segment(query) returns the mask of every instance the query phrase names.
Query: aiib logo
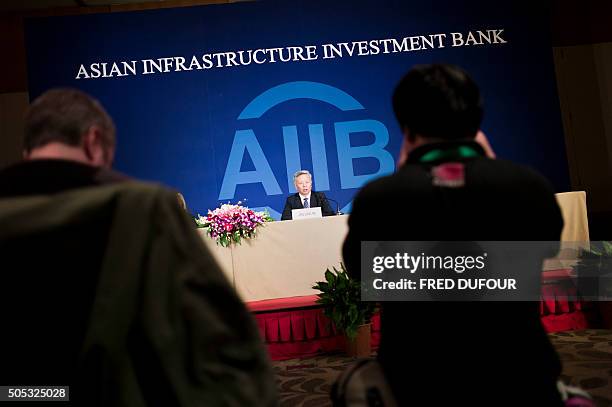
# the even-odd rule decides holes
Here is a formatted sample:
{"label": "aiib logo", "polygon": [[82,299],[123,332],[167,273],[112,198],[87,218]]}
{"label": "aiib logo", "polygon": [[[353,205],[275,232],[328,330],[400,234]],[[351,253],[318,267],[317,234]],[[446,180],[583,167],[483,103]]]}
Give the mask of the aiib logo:
{"label": "aiib logo", "polygon": [[[281,127],[285,159],[286,174],[274,174],[269,162],[253,129],[244,129],[236,130],[218,198],[222,201],[235,199],[236,187],[242,184],[260,183],[268,196],[294,193],[293,174],[302,168],[298,140],[298,132],[296,124]],[[389,133],[385,125],[380,121],[371,119],[340,121],[334,123],[334,130],[341,190],[359,188],[371,179],[394,172],[394,162],[392,155],[385,148],[389,141]],[[259,119],[276,106],[286,102],[298,99],[309,99],[329,104],[344,112],[348,111],[365,110],[364,106],[349,94],[335,87],[318,82],[296,81],[278,85],[258,95],[240,113],[238,120]],[[308,124],[308,131],[312,157],[312,172],[316,191],[330,191],[329,164],[324,138],[323,124]],[[356,175],[354,163],[359,158],[375,158],[379,164],[378,172]],[[365,132],[374,134],[374,142],[367,145],[351,146],[351,134]],[[240,171],[247,152],[252,162],[255,170],[247,171]],[[287,189],[283,191],[277,181],[286,175]],[[281,214],[272,208],[267,207],[274,218],[279,218]],[[342,210],[350,209],[350,202]]]}

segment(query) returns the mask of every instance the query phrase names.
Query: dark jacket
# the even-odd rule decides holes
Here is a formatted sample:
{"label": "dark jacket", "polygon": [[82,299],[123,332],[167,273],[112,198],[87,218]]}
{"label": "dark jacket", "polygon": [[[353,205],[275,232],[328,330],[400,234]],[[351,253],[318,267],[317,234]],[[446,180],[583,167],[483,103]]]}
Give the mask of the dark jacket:
{"label": "dark jacket", "polygon": [[20,196],[46,194],[53,194],[71,189],[121,182],[131,180],[125,175],[114,171],[69,160],[53,159],[37,159],[17,163],[0,170],[0,197]]}
{"label": "dark jacket", "polygon": [[[379,358],[402,406],[417,399],[415,392],[425,395],[429,405],[505,405],[521,399],[531,405],[557,405],[559,401],[555,383],[561,371],[560,362],[540,322],[539,302],[382,302],[382,339],[379,351]],[[354,199],[352,212],[349,219],[349,231],[343,247],[343,256],[348,272],[356,278],[360,278],[360,241],[559,241],[563,220],[551,186],[542,176],[527,168],[507,161],[486,159],[480,146],[474,143],[428,144],[413,151],[407,163],[394,174],[377,180],[365,186]],[[461,187],[435,186],[431,168],[445,162],[463,162],[465,170],[465,185]],[[477,152],[476,156],[466,157],[454,153],[463,145]],[[542,269],[537,268],[532,271],[537,280]]]}
{"label": "dark jacket", "polygon": [[[322,215],[325,216],[331,216],[335,214],[335,213],[330,206],[328,200],[323,192],[319,192],[311,191],[310,207],[321,207]],[[303,209],[303,203],[300,197],[298,192],[287,197],[286,203],[282,215],[281,220],[292,220],[292,209]]]}
{"label": "dark jacket", "polygon": [[254,405],[269,406],[277,404],[274,376],[253,319],[176,200],[175,192],[151,184],[128,182],[88,188],[73,188],[50,195],[23,196],[0,199],[0,252],[7,263],[0,282],[0,318],[12,327],[0,339],[1,383],[27,385],[41,384],[70,386],[70,406],[241,406]]}

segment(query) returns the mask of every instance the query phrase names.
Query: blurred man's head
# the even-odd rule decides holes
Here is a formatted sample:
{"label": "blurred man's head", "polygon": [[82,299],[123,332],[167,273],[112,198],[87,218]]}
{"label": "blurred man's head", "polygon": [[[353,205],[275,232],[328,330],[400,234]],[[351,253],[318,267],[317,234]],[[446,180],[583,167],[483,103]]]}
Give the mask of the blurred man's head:
{"label": "blurred man's head", "polygon": [[33,101],[26,115],[25,124],[24,159],[63,159],[76,161],[95,166],[110,167],[114,158],[115,146],[115,127],[111,118],[98,101],[81,91],[74,89],[54,89],[46,92]]}
{"label": "blurred man's head", "polygon": [[425,143],[474,139],[480,127],[483,115],[482,99],[478,87],[465,71],[456,66],[443,64],[437,65],[417,65],[405,75],[395,89],[393,96],[393,109],[404,135],[404,145],[401,153],[408,153],[414,148]]}
{"label": "blurred man's head", "polygon": [[294,184],[297,191],[302,195],[306,196],[311,192],[312,186],[312,178],[309,172],[305,170],[301,170],[294,174]]}

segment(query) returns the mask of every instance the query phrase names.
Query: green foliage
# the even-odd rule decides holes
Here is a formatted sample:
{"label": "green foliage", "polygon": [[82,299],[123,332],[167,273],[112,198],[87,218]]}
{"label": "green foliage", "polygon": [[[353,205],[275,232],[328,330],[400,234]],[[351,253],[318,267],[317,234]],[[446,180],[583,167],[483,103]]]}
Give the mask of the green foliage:
{"label": "green foliage", "polygon": [[586,252],[594,256],[605,257],[612,257],[612,242],[606,241],[599,242],[594,242],[591,244],[590,251]]}
{"label": "green foliage", "polygon": [[604,300],[608,301],[612,300],[612,260],[612,243],[608,241],[599,241],[595,242],[590,242],[590,249],[582,251],[579,256],[579,262],[573,267],[578,277],[578,289],[584,297],[593,300]]}
{"label": "green foliage", "polygon": [[334,267],[332,272],[328,268],[324,274],[325,280],[316,283],[312,288],[321,291],[318,295],[319,299],[315,302],[324,306],[324,313],[335,325],[338,329],[346,334],[350,339],[354,339],[356,335],[358,327],[369,322],[374,311],[375,303],[361,301],[361,295],[360,282],[349,277],[343,264],[341,262],[339,270]]}
{"label": "green foliage", "polygon": [[590,242],[589,250],[582,250],[579,256],[580,264],[606,263],[610,263],[612,260],[612,242],[606,241],[598,241],[596,242]]}
{"label": "green foliage", "polygon": [[268,223],[269,222],[273,222],[275,221],[271,216],[268,210],[269,209],[264,209],[263,214],[263,218],[264,222]]}

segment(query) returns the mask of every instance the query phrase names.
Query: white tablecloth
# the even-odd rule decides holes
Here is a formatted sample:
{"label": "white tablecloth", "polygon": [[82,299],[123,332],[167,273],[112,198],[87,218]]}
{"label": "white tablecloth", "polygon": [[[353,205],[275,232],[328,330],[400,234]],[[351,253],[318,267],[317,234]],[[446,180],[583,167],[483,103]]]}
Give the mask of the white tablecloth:
{"label": "white tablecloth", "polygon": [[[269,223],[258,229],[258,234],[254,239],[244,240],[242,244],[227,248],[219,246],[207,236],[205,230],[199,229],[204,241],[244,301],[253,301],[298,296],[312,295],[318,292],[311,288],[315,282],[323,280],[324,271],[328,268],[339,267],[341,260],[341,247],[347,232],[347,216],[335,216],[316,219],[310,219]],[[589,241],[585,192],[570,192],[556,195],[564,217],[565,225],[562,235],[563,241]]]}

